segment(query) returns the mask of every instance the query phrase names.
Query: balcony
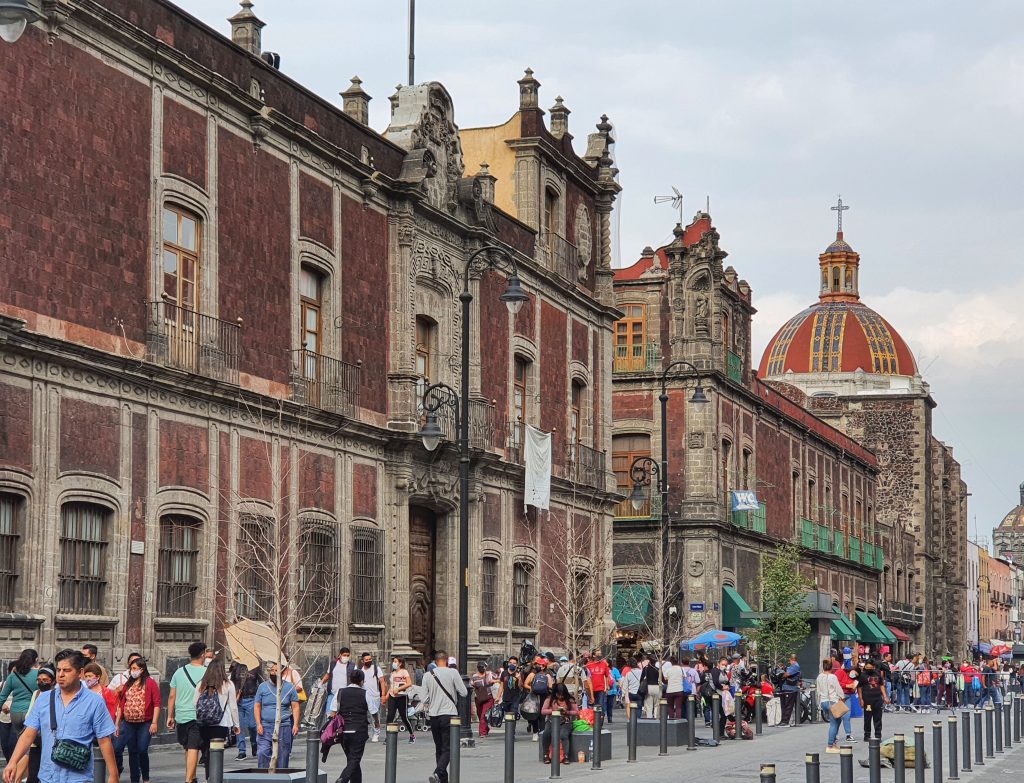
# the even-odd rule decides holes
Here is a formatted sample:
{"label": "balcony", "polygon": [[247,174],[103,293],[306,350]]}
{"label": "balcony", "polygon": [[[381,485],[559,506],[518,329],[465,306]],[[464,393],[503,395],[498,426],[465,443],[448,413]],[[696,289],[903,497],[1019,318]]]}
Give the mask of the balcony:
{"label": "balcony", "polygon": [[584,485],[603,488],[605,479],[606,463],[606,454],[579,443],[568,444],[566,462],[564,468],[555,467],[555,472],[562,474],[563,478]]}
{"label": "balcony", "polygon": [[757,511],[731,511],[731,520],[733,524],[739,527],[747,529],[757,533],[766,533],[766,506],[762,501]]}
{"label": "balcony", "polygon": [[743,384],[743,361],[741,357],[731,351],[727,351],[727,374],[730,379],[739,384]]}
{"label": "balcony", "polygon": [[[660,517],[661,511],[661,500],[659,492],[655,491],[649,494],[638,509],[634,508],[629,497],[618,503],[612,512],[615,519],[656,519]],[[617,491],[628,496],[632,491],[632,487],[619,486]]]}
{"label": "balcony", "polygon": [[239,345],[242,319],[233,323],[200,313],[170,300],[147,301],[146,349],[148,361],[231,384],[238,384]]}
{"label": "balcony", "polygon": [[885,604],[883,615],[883,619],[889,622],[900,625],[909,626],[920,626],[923,621],[923,609],[910,604],[892,601]]}
{"label": "balcony", "polygon": [[660,354],[658,342],[651,342],[646,344],[636,345],[616,345],[613,361],[613,373],[617,374],[624,373],[635,373],[656,372],[660,367]]}
{"label": "balcony", "polygon": [[[496,413],[495,407],[492,403],[482,400],[470,400],[468,413],[469,425],[469,444],[471,448],[486,450],[492,448],[502,440],[499,430],[499,418]],[[458,446],[458,424],[455,420],[454,410],[449,407],[443,407],[436,412],[438,424],[443,434],[445,442]]]}
{"label": "balcony", "polygon": [[543,232],[539,238],[538,246],[541,250],[547,268],[570,282],[574,282],[578,279],[579,267],[579,254],[576,246],[560,235],[550,232]]}
{"label": "balcony", "polygon": [[361,379],[361,365],[354,365],[304,349],[293,351],[293,368],[291,384],[292,400],[297,403],[351,417],[355,414]]}

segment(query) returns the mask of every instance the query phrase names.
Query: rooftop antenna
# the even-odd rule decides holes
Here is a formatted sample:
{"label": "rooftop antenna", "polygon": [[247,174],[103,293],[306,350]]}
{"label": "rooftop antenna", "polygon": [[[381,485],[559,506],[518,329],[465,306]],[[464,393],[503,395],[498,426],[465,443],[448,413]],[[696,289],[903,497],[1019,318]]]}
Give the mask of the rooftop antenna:
{"label": "rooftop antenna", "polygon": [[670,196],[658,196],[654,197],[654,204],[671,203],[671,208],[678,210],[679,214],[679,224],[683,225],[683,196],[674,185],[672,187],[674,195]]}
{"label": "rooftop antenna", "polygon": [[414,52],[415,30],[415,0],[409,0],[408,40],[408,83],[411,87],[414,83],[414,73],[415,57]]}

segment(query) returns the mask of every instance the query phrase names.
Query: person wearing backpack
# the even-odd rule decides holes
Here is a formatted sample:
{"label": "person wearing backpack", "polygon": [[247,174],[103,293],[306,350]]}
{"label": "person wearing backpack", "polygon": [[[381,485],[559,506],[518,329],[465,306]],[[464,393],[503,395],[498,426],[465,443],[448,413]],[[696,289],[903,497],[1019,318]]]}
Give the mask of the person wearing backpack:
{"label": "person wearing backpack", "polygon": [[556,675],[551,673],[547,668],[536,667],[527,677],[524,683],[524,687],[535,699],[537,707],[536,713],[528,716],[525,710],[521,713],[527,718],[528,731],[532,736],[532,741],[538,741],[538,738],[543,731],[546,720],[541,711],[541,707],[550,694],[556,680]]}
{"label": "person wearing backpack", "polygon": [[195,703],[194,699],[195,689],[205,675],[206,671],[205,664],[207,647],[205,643],[198,641],[191,644],[188,649],[190,662],[176,670],[171,679],[167,710],[167,729],[176,731],[177,740],[184,750],[186,756],[185,781],[195,781],[202,745],[202,739],[199,725],[196,721]]}
{"label": "person wearing backpack", "polygon": [[211,741],[218,739],[225,740],[231,732],[237,736],[240,732],[240,726],[235,687],[228,677],[222,660],[218,657],[212,660],[195,691],[194,704],[204,750],[207,756],[206,775],[209,780],[209,756],[208,752]]}

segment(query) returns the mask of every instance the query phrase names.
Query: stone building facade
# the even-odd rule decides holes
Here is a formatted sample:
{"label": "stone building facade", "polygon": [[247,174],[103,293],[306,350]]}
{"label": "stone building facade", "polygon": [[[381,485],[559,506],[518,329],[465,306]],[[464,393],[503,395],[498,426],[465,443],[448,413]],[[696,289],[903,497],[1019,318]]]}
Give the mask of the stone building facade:
{"label": "stone building facade", "polygon": [[[726,256],[709,214],[699,212],[688,227],[676,226],[674,241],[658,250],[646,248],[638,262],[614,273],[615,300],[624,317],[617,323],[613,376],[613,466],[622,495],[632,490],[631,466],[638,457],[660,458],[662,376],[674,361],[691,362],[698,374],[683,365],[666,374],[668,459],[668,549],[660,552],[660,501],[653,491],[651,502],[638,508],[627,499],[616,508],[614,577],[618,594],[629,594],[633,607],[620,606],[619,619],[639,627],[640,636],[657,637],[659,616],[665,619],[668,638],[688,638],[708,628],[741,629],[750,625],[738,613],[759,607],[758,579],[761,562],[786,541],[800,546],[802,573],[832,599],[835,612],[851,619],[880,610],[881,574],[891,556],[887,532],[875,524],[877,461],[870,451],[760,380],[751,366],[751,320],[754,314],[751,288],[731,266],[722,266]],[[757,511],[732,511],[731,491],[756,491]],[[698,382],[710,402],[702,405],[691,400]],[[636,598],[652,600],[653,606],[636,606]]]}
{"label": "stone building facade", "polygon": [[893,551],[883,574],[883,619],[913,638],[913,649],[933,657],[948,654],[959,655],[966,647],[967,490],[951,448],[932,435],[932,412],[936,404],[905,341],[884,318],[861,302],[859,291],[859,256],[840,233],[819,257],[819,301],[787,321],[769,343],[760,361],[759,376],[877,455],[879,472],[876,513],[879,530],[886,530]]}
{"label": "stone building facade", "polygon": [[[397,89],[389,128],[381,134],[366,126],[369,97],[355,78],[338,108],[293,82],[261,48],[263,25],[247,2],[231,21],[230,40],[160,0],[58,0],[0,63],[0,126],[8,166],[0,191],[0,547],[0,657],[93,641],[112,665],[137,648],[166,672],[195,638],[221,642],[224,624],[279,608],[293,629],[293,655],[324,656],[339,643],[384,654],[456,649],[459,503],[453,419],[442,421],[449,441],[431,453],[420,443],[421,391],[431,382],[460,386],[462,335],[460,297],[465,283],[472,294],[469,356],[471,444],[469,653],[472,659],[503,656],[528,639],[558,649],[569,621],[553,595],[565,573],[604,582],[615,488],[603,463],[612,439],[603,368],[611,365],[613,310],[607,214],[616,193],[608,124],[600,123],[583,158],[549,132],[527,89],[506,142],[540,138],[544,171],[572,192],[573,213],[590,222],[569,226],[581,246],[571,274],[551,261],[535,214],[511,214],[494,204],[495,188],[522,203],[523,178],[467,169],[451,96],[436,81]],[[555,433],[551,510],[524,513],[522,428],[527,423]],[[529,302],[513,316],[500,299],[510,268],[464,270],[472,252],[495,245],[491,259],[514,259]],[[545,548],[567,524],[584,533],[573,563]],[[243,570],[260,559],[280,563],[284,592]]]}

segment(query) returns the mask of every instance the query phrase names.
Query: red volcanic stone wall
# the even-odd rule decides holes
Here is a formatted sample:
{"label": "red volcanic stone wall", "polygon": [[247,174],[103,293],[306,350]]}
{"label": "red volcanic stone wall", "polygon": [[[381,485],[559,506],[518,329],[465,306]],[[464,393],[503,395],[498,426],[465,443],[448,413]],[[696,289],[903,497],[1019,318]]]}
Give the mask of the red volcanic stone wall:
{"label": "red volcanic stone wall", "polygon": [[208,438],[207,430],[200,427],[163,419],[160,423],[160,455],[159,468],[160,486],[184,486],[206,493],[209,485]]}
{"label": "red volcanic stone wall", "polygon": [[163,168],[165,172],[179,176],[205,188],[207,180],[206,164],[207,160],[207,121],[203,116],[169,97],[165,97],[163,104]]}
{"label": "red volcanic stone wall", "polygon": [[330,186],[315,179],[308,174],[302,173],[299,180],[300,224],[300,235],[318,242],[333,250],[333,211],[332,190]]}
{"label": "red volcanic stone wall", "polygon": [[654,414],[652,406],[654,401],[653,392],[629,392],[615,391],[612,397],[613,420],[629,419],[653,420]]}
{"label": "red volcanic stone wall", "polygon": [[586,324],[575,320],[572,320],[572,359],[586,365],[588,353],[588,335],[589,331]]}
{"label": "red volcanic stone wall", "polygon": [[[248,437],[241,437],[239,447],[239,491],[241,498],[250,498],[268,501],[272,500],[272,445],[264,441]],[[222,486],[231,487],[229,476],[222,476]]]}
{"label": "red volcanic stone wall", "polygon": [[283,383],[288,381],[290,365],[291,302],[290,261],[291,256],[289,179],[287,164],[264,151],[254,151],[251,141],[221,128],[218,141],[219,213],[219,273],[220,319],[232,322],[242,317],[240,370],[245,373]]}
{"label": "red volcanic stone wall", "polygon": [[[148,458],[147,439],[147,418],[145,414],[137,413],[132,415],[131,454],[131,485],[130,534],[131,540],[144,541],[146,532],[146,501],[148,493],[147,478]],[[138,645],[142,643],[142,617],[144,594],[144,565],[145,555],[132,553],[129,557],[126,620],[126,643]]]}
{"label": "red volcanic stone wall", "polygon": [[[30,28],[15,47],[6,47],[0,59],[0,249],[0,302],[111,334],[121,335],[112,318],[121,316],[129,340],[144,340],[143,300],[148,296],[150,161],[151,92],[147,86],[103,64],[99,58],[59,38],[51,47],[40,29]],[[69,331],[69,339],[79,339],[74,331]]]}
{"label": "red volcanic stone wall", "polygon": [[480,333],[479,337],[481,348],[480,356],[481,392],[487,400],[494,402],[496,420],[495,445],[502,445],[505,439],[504,424],[509,408],[508,398],[509,346],[509,321],[507,308],[499,298],[507,283],[503,276],[491,271],[481,278],[479,290]]}
{"label": "red volcanic stone wall", "polygon": [[565,458],[566,429],[568,425],[568,386],[567,382],[568,360],[566,328],[566,313],[543,301],[541,307],[541,330],[542,336],[540,378],[540,428],[547,432],[553,431],[552,442],[552,465],[563,465]]}
{"label": "red volcanic stone wall", "polygon": [[32,469],[32,405],[31,390],[8,384],[0,384],[0,465],[18,467],[28,470]]}
{"label": "red volcanic stone wall", "polygon": [[501,525],[502,499],[501,494],[495,493],[486,493],[482,511],[482,522],[481,526],[483,538],[488,538],[497,540],[501,540],[502,523]]}
{"label": "red volcanic stone wall", "polygon": [[791,438],[783,432],[777,432],[775,427],[764,422],[759,422],[756,435],[757,451],[756,455],[757,491],[758,499],[766,504],[766,521],[768,534],[781,538],[790,538],[794,533],[795,511],[792,506],[792,487]]}
{"label": "red volcanic stone wall", "polygon": [[363,209],[362,204],[348,197],[342,197],[342,221],[341,256],[343,260],[343,281],[342,292],[344,319],[342,331],[343,351],[342,359],[353,364],[363,361],[359,405],[381,413],[387,411],[387,391],[389,284],[387,254],[387,221],[385,216],[371,209]]}
{"label": "red volcanic stone wall", "polygon": [[535,313],[537,300],[535,295],[528,292],[529,301],[525,302],[518,313],[514,316],[514,327],[515,333],[524,336],[531,340],[536,340],[535,324],[536,318]]}
{"label": "red volcanic stone wall", "polygon": [[335,489],[334,463],[330,456],[302,451],[299,457],[299,508],[319,508],[333,513],[335,509],[334,499]]}
{"label": "red volcanic stone wall", "polygon": [[[686,424],[685,420],[686,402],[689,396],[688,390],[683,388],[669,388],[668,392],[667,413],[667,445],[668,443],[670,508],[678,508],[685,497]],[[660,400],[658,410],[655,415],[660,417]],[[660,454],[651,455],[660,460]]]}
{"label": "red volcanic stone wall", "polygon": [[353,515],[373,519],[377,518],[377,470],[374,465],[357,463],[353,467],[352,489],[353,499]]}
{"label": "red volcanic stone wall", "polygon": [[119,476],[120,452],[120,441],[119,410],[114,407],[97,405],[83,401],[65,397],[60,400],[60,468],[61,472],[82,471],[96,473],[115,479]]}

